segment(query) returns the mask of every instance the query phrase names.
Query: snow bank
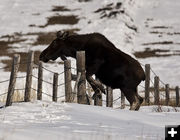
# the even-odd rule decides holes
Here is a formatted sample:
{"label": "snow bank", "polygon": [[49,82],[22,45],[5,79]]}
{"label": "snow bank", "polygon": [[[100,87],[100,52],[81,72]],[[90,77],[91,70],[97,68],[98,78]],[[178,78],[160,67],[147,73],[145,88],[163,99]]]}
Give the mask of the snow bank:
{"label": "snow bank", "polygon": [[150,139],[155,140],[160,139],[164,139],[165,134],[165,125],[173,125],[180,124],[180,119],[179,121],[180,113],[178,112],[166,112],[160,113],[156,112],[152,112],[152,107],[143,107],[139,112],[126,110],[114,109],[103,107],[92,106],[75,104],[57,103],[44,101],[37,101],[29,103],[14,103],[13,106],[1,109],[0,112],[0,139],[10,140],[11,139],[15,139],[22,140],[20,139],[33,140],[43,139],[46,140],[50,139],[57,140],[55,139],[61,140],[65,139],[70,140],[78,140],[82,139],[91,140],[116,140],[120,138],[123,140]]}

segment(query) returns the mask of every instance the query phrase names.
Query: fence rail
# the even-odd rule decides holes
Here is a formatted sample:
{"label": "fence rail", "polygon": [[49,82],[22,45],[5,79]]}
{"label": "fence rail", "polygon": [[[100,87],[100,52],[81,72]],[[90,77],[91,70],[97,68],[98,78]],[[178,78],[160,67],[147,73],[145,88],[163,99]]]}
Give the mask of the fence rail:
{"label": "fence rail", "polygon": [[[85,52],[77,52],[77,68],[71,67],[71,61],[69,60],[65,61],[64,66],[64,71],[60,73],[56,73],[43,66],[42,61],[37,64],[34,61],[34,52],[29,52],[27,60],[20,63],[20,55],[14,55],[12,66],[2,67],[0,70],[5,69],[11,69],[11,74],[10,79],[0,81],[0,85],[9,82],[8,91],[0,94],[1,97],[7,95],[6,106],[10,106],[13,101],[13,96],[15,91],[24,91],[24,101],[28,102],[31,100],[30,97],[32,90],[37,93],[37,100],[42,100],[43,95],[51,97],[53,101],[57,102],[57,100],[64,97],[66,102],[77,102],[81,104],[92,104],[91,89],[86,89],[85,63]],[[145,73],[146,77],[145,81],[145,85],[139,85],[143,90],[145,100],[144,101],[144,105],[153,105],[151,104],[160,105],[173,105],[177,107],[180,106],[179,91],[179,86],[177,86],[173,89],[175,92],[175,98],[171,98],[171,89],[169,84],[167,84],[161,80],[151,67],[149,63],[145,65],[141,64],[145,69]],[[103,100],[101,91],[94,91],[99,93],[94,98],[94,104],[102,107],[103,103],[101,102],[105,102],[107,107],[113,107],[113,105],[116,101],[120,100],[121,104],[121,109],[125,108],[125,97],[123,93],[117,98],[113,99],[113,90],[109,87],[107,87],[107,93],[106,98],[107,99]],[[17,76],[19,65],[26,64],[27,68],[26,76]],[[15,88],[16,83],[16,79],[26,79],[25,88],[19,89]],[[43,70],[53,74],[53,82],[50,82],[44,79],[43,78]],[[52,95],[49,94],[43,91],[43,83],[49,84],[52,88]],[[65,88],[65,95],[58,96],[58,87],[62,86],[66,87]],[[64,73],[64,83],[58,83],[58,77]],[[37,89],[32,87],[32,80],[34,77],[37,81]],[[33,74],[33,69],[38,67],[38,74],[36,75]],[[72,74],[71,71],[72,69],[77,71],[77,75]],[[74,87],[72,87],[72,81],[76,81]],[[154,76],[154,79],[151,79],[151,72]],[[89,94],[86,94],[87,90]]]}

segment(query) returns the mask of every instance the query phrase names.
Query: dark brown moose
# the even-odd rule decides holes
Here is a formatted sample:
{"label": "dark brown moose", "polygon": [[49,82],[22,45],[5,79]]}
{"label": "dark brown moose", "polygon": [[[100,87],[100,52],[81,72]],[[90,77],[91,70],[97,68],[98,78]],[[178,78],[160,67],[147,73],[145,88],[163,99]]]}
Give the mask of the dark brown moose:
{"label": "dark brown moose", "polygon": [[113,89],[120,89],[124,94],[127,99],[130,103],[130,110],[139,110],[140,106],[143,102],[143,98],[138,95],[137,91],[137,87],[141,81],[145,80],[145,74],[141,66],[138,61],[134,59],[130,56],[115,47],[106,37],[99,33],[95,33],[78,35],[71,35],[67,32],[57,32],[57,37],[40,55],[40,60],[44,62],[48,62],[50,60],[56,60],[59,56],[62,60],[66,60],[66,57],[71,57],[76,58],[76,51],[85,51],[86,57],[86,76],[87,80],[95,91],[98,89],[105,93],[104,87],[98,82],[93,79],[91,75],[94,75],[104,84],[111,87]]}

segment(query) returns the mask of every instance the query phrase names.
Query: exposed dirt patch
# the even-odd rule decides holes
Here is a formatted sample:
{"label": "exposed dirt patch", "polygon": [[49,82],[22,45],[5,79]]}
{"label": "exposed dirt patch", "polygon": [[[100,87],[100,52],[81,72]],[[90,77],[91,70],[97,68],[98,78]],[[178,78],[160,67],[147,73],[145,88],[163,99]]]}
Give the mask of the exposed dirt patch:
{"label": "exposed dirt patch", "polygon": [[153,26],[152,29],[167,29],[172,28],[174,27],[162,26]]}
{"label": "exposed dirt patch", "polygon": [[155,19],[151,18],[147,18],[146,21],[153,21]]}
{"label": "exposed dirt patch", "polygon": [[78,0],[78,2],[89,2],[93,0],[91,0]]}
{"label": "exposed dirt patch", "polygon": [[[29,35],[38,35],[38,37],[36,41],[36,42],[33,43],[33,45],[47,45],[51,43],[53,39],[54,40],[56,37],[56,32],[46,32],[48,33],[42,32],[38,32],[40,33],[29,33]],[[74,28],[76,29],[61,30],[64,31],[69,31],[70,34],[77,34],[75,33],[81,29]]]}
{"label": "exposed dirt patch", "polygon": [[[19,43],[27,40],[25,39],[21,39],[17,38],[19,39],[13,37],[11,40],[11,37],[13,36],[8,36],[9,40],[8,38],[8,41],[0,41],[0,56],[8,56],[9,52],[8,54],[8,50],[12,48],[12,46],[11,45],[15,43]],[[4,35],[1,39],[5,37]]]}
{"label": "exposed dirt patch", "polygon": [[53,6],[52,10],[51,11],[56,13],[56,15],[49,17],[47,17],[47,23],[44,25],[40,25],[30,24],[29,27],[35,27],[44,28],[50,25],[64,24],[65,25],[73,25],[78,23],[80,19],[79,20],[78,16],[74,15],[61,15],[57,12],[61,12],[72,11],[72,10],[67,8],[64,6]]}
{"label": "exposed dirt patch", "polygon": [[148,33],[152,34],[156,34],[165,35],[180,35],[180,32],[171,32],[173,33],[169,32],[165,32],[155,31],[151,31]]}
{"label": "exposed dirt patch", "polygon": [[30,24],[29,27],[35,27],[44,28],[50,25],[64,24],[65,25],[74,25],[78,23],[80,19],[79,20],[78,16],[72,15],[66,15],[68,16],[60,15],[55,15],[57,16],[48,17],[47,19],[47,23],[44,25],[40,25]]}
{"label": "exposed dirt patch", "polygon": [[[38,45],[46,45],[48,46],[56,37],[56,32],[35,32],[33,33],[29,33],[25,34],[19,33],[15,33],[12,35],[7,35],[0,37],[0,57],[3,56],[7,56],[12,58],[15,53],[16,53],[20,54],[21,58],[21,62],[19,63],[23,63],[20,66],[19,71],[24,72],[26,71],[26,65],[24,64],[27,60],[27,52],[22,52],[21,50],[18,52],[14,51],[15,47],[13,45],[16,43],[23,43],[23,47],[29,46],[29,45],[33,47],[37,46]],[[59,15],[58,12],[60,12],[71,11],[71,10],[63,6],[53,6],[52,10],[53,14],[56,13],[56,15],[47,18],[47,23],[44,25],[38,25],[32,24],[28,26],[33,27],[35,27],[44,28],[49,25],[61,24],[66,25],[73,25],[78,23],[80,21],[79,20],[78,16],[72,15]],[[35,55],[34,57],[35,61],[35,63],[38,63],[39,59],[39,54],[40,56],[41,51],[34,51]],[[1,60],[0,61],[7,66],[10,66],[12,62],[13,61],[8,59],[4,60],[5,59]],[[72,34],[76,34],[75,33],[80,30],[76,28],[72,29],[67,29],[69,30],[64,29],[64,31],[69,31],[71,35]],[[29,41],[27,41],[30,37],[31,36],[37,36],[37,39],[33,42],[29,43]],[[32,15],[37,16],[41,15],[38,13],[33,13]],[[88,0],[82,0],[79,2],[86,2],[90,0]],[[9,71],[11,69],[6,69],[6,71]],[[18,49],[22,49],[20,48],[15,48]],[[52,63],[54,62],[50,62],[48,63]]]}
{"label": "exposed dirt patch", "polygon": [[41,14],[39,13],[34,13],[31,15],[35,16],[39,16]]}
{"label": "exposed dirt patch", "polygon": [[48,18],[47,24],[45,26],[57,24],[67,24],[72,25],[77,24],[79,20],[77,16],[72,15],[66,16],[59,15],[57,16],[53,16]]}
{"label": "exposed dirt patch", "polygon": [[152,50],[149,48],[147,48],[143,51],[135,52],[134,54],[136,58],[141,58],[156,57],[165,57],[177,55],[180,56],[180,50],[174,50],[172,51],[168,50],[164,50],[156,49]]}
{"label": "exposed dirt patch", "polygon": [[[16,43],[21,43],[27,40],[27,39],[22,39],[25,35],[28,38],[28,36],[32,36],[33,35],[38,36],[36,41],[33,43],[28,45],[36,46],[37,45],[49,45],[56,37],[56,32],[37,32],[33,33],[28,33],[26,34],[16,33],[12,35],[7,35],[0,37],[0,57],[3,56],[5,56],[13,58],[13,55],[17,53],[16,52],[12,50],[16,47],[13,47],[13,44]],[[18,54],[20,54],[21,59],[20,63],[21,63],[19,70],[19,71],[24,72],[26,71],[26,64],[22,64],[25,63],[27,60],[27,52],[18,52]],[[39,62],[39,56],[41,52],[42,51],[34,51],[35,54],[34,59],[36,60],[34,60],[36,64]],[[0,62],[6,65],[7,66],[11,66],[12,61],[11,59],[8,59],[4,60],[0,60]],[[80,30],[76,28],[75,29],[71,29],[63,30],[64,31],[69,31],[70,34],[76,34],[77,30],[78,31]],[[5,69],[5,71],[10,71],[10,69]],[[53,63],[52,61],[48,63]],[[59,64],[64,64],[60,62]],[[7,41],[4,41],[5,40]]]}
{"label": "exposed dirt patch", "polygon": [[61,6],[53,6],[53,7],[52,11],[55,12],[61,12],[59,11],[63,12],[67,11],[71,11],[72,10],[65,8],[67,7]]}
{"label": "exposed dirt patch", "polygon": [[[28,53],[22,52],[18,52],[17,54],[21,55],[20,56],[20,64],[19,71],[22,72],[26,72],[27,68],[27,63],[26,65],[27,59],[27,57]],[[11,71],[12,59],[8,60],[10,59],[6,60],[1,60],[1,63],[6,64],[4,65],[9,66],[11,67],[4,70],[6,71]],[[41,52],[39,51],[34,51],[34,61],[37,65],[39,61],[39,56]],[[5,56],[8,56],[12,58],[13,58],[14,54],[15,54],[17,53],[15,52],[13,53],[9,53]]]}
{"label": "exposed dirt patch", "polygon": [[121,2],[117,2],[115,5],[112,3],[108,4],[102,8],[100,8],[93,12],[96,13],[100,13],[101,17],[100,16],[101,20],[103,18],[108,18],[115,17],[119,14],[122,13],[124,14],[125,12],[122,8],[121,10],[122,3]]}
{"label": "exposed dirt patch", "polygon": [[37,40],[32,44],[35,45],[47,45],[51,43],[53,39],[54,40],[56,37],[56,33],[54,32],[47,32],[49,33],[42,32],[39,32],[35,33],[29,33],[29,35],[37,35],[38,36]]}
{"label": "exposed dirt patch", "polygon": [[172,41],[163,41],[161,42],[157,42],[145,43],[141,44],[145,46],[152,45],[165,45],[174,44],[174,42]]}
{"label": "exposed dirt patch", "polygon": [[130,25],[126,23],[124,24],[130,29],[135,31],[136,33],[137,31],[137,27],[135,26]]}
{"label": "exposed dirt patch", "polygon": [[[0,56],[5,56],[13,58],[14,54],[16,54],[15,50],[14,52],[13,49],[14,47],[11,46],[15,43],[20,43],[26,41],[26,39],[24,39],[20,38],[24,35],[17,33],[19,34],[15,33],[14,35],[10,35],[2,36],[0,39],[3,39],[8,38],[7,41],[0,41]],[[26,60],[27,62],[27,53],[22,52],[18,53],[20,52],[17,53],[21,55],[20,56],[21,58],[20,63],[23,63],[20,66],[19,71],[23,72],[26,71],[26,67],[25,64],[23,64]],[[10,71],[11,66],[12,62],[11,58],[6,60],[0,60],[0,62],[6,65],[6,66],[10,66],[10,68],[5,69],[5,71]],[[35,51],[35,62],[38,62],[40,51]]]}

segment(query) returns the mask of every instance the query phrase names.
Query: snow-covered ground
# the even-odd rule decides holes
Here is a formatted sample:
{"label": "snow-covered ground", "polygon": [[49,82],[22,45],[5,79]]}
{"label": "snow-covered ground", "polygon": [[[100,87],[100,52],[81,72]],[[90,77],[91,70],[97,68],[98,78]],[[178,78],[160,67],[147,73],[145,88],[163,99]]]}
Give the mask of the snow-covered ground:
{"label": "snow-covered ground", "polygon": [[29,103],[17,103],[10,107],[4,108],[0,110],[0,139],[7,140],[15,139],[20,140],[47,140],[51,139],[56,140],[118,140],[120,139],[123,140],[163,140],[165,136],[165,125],[175,125],[180,124],[180,118],[179,120],[180,112],[166,112],[169,111],[174,111],[174,109],[170,107],[164,107],[165,112],[157,112],[155,111],[157,107],[142,107],[139,112],[134,111],[115,109],[93,106],[82,105],[76,104],[56,103],[44,101],[36,101]]}

